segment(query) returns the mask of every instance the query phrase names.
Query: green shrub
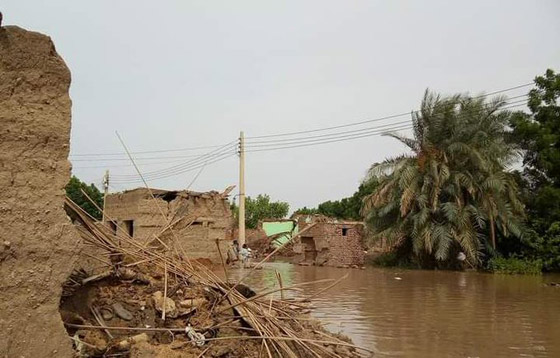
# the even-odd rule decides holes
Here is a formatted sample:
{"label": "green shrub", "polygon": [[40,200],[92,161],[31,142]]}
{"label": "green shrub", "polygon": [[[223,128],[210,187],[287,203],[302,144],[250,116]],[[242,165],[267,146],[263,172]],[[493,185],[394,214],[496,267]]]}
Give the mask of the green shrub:
{"label": "green shrub", "polygon": [[385,253],[379,255],[370,257],[367,261],[370,265],[381,267],[395,267],[411,269],[419,268],[419,265],[413,262],[406,256],[402,256],[396,251],[393,251]]}
{"label": "green shrub", "polygon": [[522,259],[514,257],[506,258],[501,257],[492,258],[489,262],[489,270],[495,273],[512,274],[525,274],[538,275],[542,274],[543,264],[541,260],[534,260]]}
{"label": "green shrub", "polygon": [[396,266],[397,258],[398,260],[397,255],[393,252],[387,252],[389,253],[384,253],[374,257],[370,257],[369,262],[371,265],[385,267],[389,267]]}
{"label": "green shrub", "polygon": [[560,271],[560,222],[556,221],[549,226],[544,235],[539,235],[535,233],[532,237],[529,235],[529,244],[532,249],[531,253],[533,257],[537,257],[543,261],[543,267],[544,271]]}

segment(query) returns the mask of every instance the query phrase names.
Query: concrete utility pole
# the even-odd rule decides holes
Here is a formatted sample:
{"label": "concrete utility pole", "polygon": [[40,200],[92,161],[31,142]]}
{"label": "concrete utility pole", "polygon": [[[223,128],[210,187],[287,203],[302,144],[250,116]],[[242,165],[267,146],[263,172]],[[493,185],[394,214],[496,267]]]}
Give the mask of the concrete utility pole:
{"label": "concrete utility pole", "polygon": [[102,222],[105,222],[105,207],[106,199],[108,194],[109,184],[109,170],[106,170],[103,180],[104,193],[103,210],[102,217]]}
{"label": "concrete utility pole", "polygon": [[239,174],[240,174],[239,181],[239,225],[238,223],[239,229],[239,234],[238,241],[241,248],[245,243],[245,144],[244,133],[245,132],[241,131],[239,141],[239,153],[240,163]]}

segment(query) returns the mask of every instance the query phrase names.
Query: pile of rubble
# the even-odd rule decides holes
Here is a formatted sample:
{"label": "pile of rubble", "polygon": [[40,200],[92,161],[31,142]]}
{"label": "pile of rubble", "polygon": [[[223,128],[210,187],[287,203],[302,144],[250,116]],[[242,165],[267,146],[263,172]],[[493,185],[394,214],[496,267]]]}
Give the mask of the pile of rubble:
{"label": "pile of rubble", "polygon": [[[318,323],[309,317],[310,301],[304,298],[276,299],[271,294],[284,290],[297,290],[306,283],[257,293],[242,284],[243,278],[237,284],[223,280],[207,267],[189,259],[176,243],[159,241],[156,236],[149,244],[141,244],[119,231],[116,235],[108,228],[94,221],[74,203],[67,199],[67,210],[75,221],[84,241],[106,251],[106,259],[100,256],[99,261],[107,263],[107,271],[89,277],[85,271],[75,271],[66,284],[60,308],[63,321],[72,340],[78,357],[361,357],[364,351],[353,345],[349,339],[326,332]],[[247,269],[247,276],[253,271]]]}

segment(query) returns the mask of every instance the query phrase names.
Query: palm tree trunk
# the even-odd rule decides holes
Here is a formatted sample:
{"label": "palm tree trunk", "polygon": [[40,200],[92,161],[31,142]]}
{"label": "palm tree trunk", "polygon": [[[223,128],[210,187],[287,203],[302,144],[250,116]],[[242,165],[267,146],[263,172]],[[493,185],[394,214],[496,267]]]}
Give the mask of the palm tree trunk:
{"label": "palm tree trunk", "polygon": [[491,239],[493,249],[496,250],[496,243],[495,232],[494,219],[492,214],[490,214],[489,217],[490,221]]}

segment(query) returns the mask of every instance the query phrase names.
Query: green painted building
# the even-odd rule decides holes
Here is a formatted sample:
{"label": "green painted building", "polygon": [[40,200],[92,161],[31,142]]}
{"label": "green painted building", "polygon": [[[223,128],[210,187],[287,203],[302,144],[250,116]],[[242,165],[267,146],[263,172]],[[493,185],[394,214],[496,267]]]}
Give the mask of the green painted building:
{"label": "green painted building", "polygon": [[277,221],[262,221],[262,228],[266,234],[267,237],[271,238],[271,245],[275,247],[281,246],[292,238],[292,235],[297,234],[298,231],[297,222],[292,220],[281,220]]}

